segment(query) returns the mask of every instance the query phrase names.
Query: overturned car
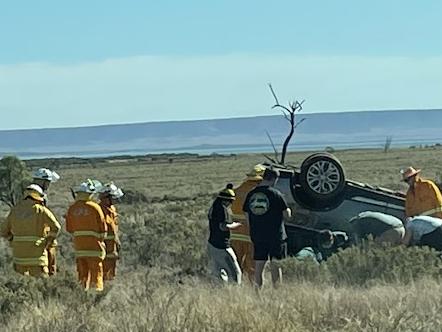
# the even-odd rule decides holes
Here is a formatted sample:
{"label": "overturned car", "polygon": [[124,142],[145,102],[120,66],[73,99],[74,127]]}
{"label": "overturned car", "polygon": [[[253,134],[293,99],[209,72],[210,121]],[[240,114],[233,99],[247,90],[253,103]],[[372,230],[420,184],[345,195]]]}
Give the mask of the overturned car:
{"label": "overturned car", "polygon": [[285,223],[288,240],[288,250],[290,254],[294,254],[311,242],[303,231],[299,229],[299,225],[315,229],[329,229],[333,231],[345,231],[352,239],[352,229],[349,220],[363,211],[375,211],[393,215],[403,220],[405,208],[405,197],[403,193],[346,179],[344,168],[336,157],[328,153],[315,153],[306,158],[299,168],[292,169],[275,165],[270,165],[279,170],[280,176],[275,187],[284,194],[293,214],[292,221]]}

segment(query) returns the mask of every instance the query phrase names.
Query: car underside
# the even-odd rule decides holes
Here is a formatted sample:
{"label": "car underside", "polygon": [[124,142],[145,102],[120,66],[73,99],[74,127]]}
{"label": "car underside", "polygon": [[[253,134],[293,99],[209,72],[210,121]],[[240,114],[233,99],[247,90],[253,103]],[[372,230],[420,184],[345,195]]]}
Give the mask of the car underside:
{"label": "car underside", "polygon": [[306,158],[299,168],[289,168],[274,164],[266,166],[275,168],[279,170],[280,176],[274,186],[283,193],[292,212],[292,219],[285,222],[289,246],[289,253],[294,254],[306,244],[311,242],[308,236],[299,231],[296,226],[300,225],[315,229],[329,229],[333,231],[345,231],[352,239],[352,229],[349,220],[363,211],[376,211],[396,216],[400,219],[404,218],[405,195],[403,193],[346,179],[344,168],[336,157],[328,153],[315,153]]}

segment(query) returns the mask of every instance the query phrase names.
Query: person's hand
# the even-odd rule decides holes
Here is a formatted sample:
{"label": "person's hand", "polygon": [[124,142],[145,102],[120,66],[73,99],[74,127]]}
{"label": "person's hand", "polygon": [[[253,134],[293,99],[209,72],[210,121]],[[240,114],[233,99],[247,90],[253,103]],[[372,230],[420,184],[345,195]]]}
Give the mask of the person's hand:
{"label": "person's hand", "polygon": [[49,249],[52,245],[55,239],[54,237],[50,236],[49,236],[44,239],[45,244],[44,242],[44,245],[45,249]]}
{"label": "person's hand", "polygon": [[120,253],[121,249],[121,243],[120,242],[116,242],[116,248],[118,255]]}
{"label": "person's hand", "polygon": [[235,229],[241,226],[242,224],[238,222],[232,222],[234,223],[226,224],[226,227],[229,229]]}

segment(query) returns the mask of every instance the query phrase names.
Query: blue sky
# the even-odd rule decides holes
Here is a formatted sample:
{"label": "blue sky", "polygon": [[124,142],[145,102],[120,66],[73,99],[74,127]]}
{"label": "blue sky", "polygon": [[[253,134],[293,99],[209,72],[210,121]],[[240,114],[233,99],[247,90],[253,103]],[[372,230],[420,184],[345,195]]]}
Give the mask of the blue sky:
{"label": "blue sky", "polygon": [[1,129],[81,126],[98,124],[228,117],[275,114],[270,108],[274,102],[265,84],[272,82],[281,100],[306,99],[304,112],[343,111],[381,109],[442,108],[442,27],[440,23],[441,1],[318,1],[214,1],[81,1],[0,1],[0,95]]}

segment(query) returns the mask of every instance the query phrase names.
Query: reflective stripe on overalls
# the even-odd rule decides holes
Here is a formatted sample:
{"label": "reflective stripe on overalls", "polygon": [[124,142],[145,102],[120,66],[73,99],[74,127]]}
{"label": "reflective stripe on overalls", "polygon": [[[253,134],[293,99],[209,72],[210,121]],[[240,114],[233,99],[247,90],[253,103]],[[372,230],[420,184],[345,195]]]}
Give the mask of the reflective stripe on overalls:
{"label": "reflective stripe on overalls", "polygon": [[37,247],[45,241],[45,238],[44,237],[32,236],[13,236],[13,242],[33,242]]}
{"label": "reflective stripe on overalls", "polygon": [[442,212],[442,206],[439,206],[439,207],[429,210],[423,212],[418,215],[422,216],[432,216],[433,214]]}
{"label": "reflective stripe on overalls", "polygon": [[75,237],[80,236],[92,236],[101,239],[105,238],[106,234],[107,233],[101,233],[93,231],[83,230],[85,231],[74,231],[73,234]]}

